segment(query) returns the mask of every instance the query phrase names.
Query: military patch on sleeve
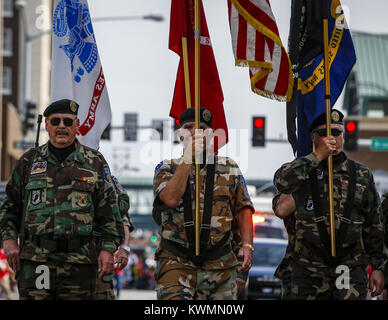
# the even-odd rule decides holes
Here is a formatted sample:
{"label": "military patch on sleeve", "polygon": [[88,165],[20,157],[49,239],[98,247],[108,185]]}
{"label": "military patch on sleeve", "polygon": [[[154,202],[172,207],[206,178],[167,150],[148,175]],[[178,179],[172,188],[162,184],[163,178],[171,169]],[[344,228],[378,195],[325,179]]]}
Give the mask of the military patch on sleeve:
{"label": "military patch on sleeve", "polygon": [[34,162],[31,167],[31,175],[33,175],[46,172],[47,170],[47,161],[40,161],[38,162]]}
{"label": "military patch on sleeve", "polygon": [[159,169],[163,164],[163,161],[162,161],[155,167],[155,171]]}
{"label": "military patch on sleeve", "polygon": [[123,188],[118,180],[115,176],[112,176],[112,180],[114,183],[114,184],[118,191],[122,193],[125,192]]}
{"label": "military patch on sleeve", "polygon": [[244,192],[247,193],[248,193],[248,192],[245,179],[242,175],[241,177],[241,186]]}
{"label": "military patch on sleeve", "polygon": [[104,179],[107,183],[112,184],[112,180],[110,170],[108,165],[106,163],[104,166]]}
{"label": "military patch on sleeve", "polygon": [[42,202],[42,190],[38,189],[36,190],[32,190],[31,195],[31,203],[32,205],[36,205]]}

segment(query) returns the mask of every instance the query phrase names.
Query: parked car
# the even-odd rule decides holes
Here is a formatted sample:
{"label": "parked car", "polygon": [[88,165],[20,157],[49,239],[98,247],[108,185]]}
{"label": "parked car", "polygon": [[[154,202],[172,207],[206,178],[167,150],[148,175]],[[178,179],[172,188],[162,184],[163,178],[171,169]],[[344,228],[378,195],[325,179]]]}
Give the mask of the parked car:
{"label": "parked car", "polygon": [[287,234],[285,230],[283,221],[277,217],[273,213],[272,215],[268,214],[260,214],[256,213],[253,215],[254,237],[261,238],[270,238],[287,239]]}
{"label": "parked car", "polygon": [[253,244],[254,245],[253,260],[252,266],[249,272],[248,293],[248,300],[261,299],[280,299],[281,295],[281,281],[274,276],[275,270],[280,263],[285,253],[288,241],[283,239],[263,238],[255,238]]}

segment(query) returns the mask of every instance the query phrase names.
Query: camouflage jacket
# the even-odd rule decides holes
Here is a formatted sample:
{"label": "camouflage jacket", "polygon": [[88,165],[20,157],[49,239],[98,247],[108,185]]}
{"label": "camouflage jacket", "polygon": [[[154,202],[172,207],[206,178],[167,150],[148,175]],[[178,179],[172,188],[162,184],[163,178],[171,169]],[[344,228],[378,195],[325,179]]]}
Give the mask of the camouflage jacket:
{"label": "camouflage jacket", "polygon": [[[248,206],[254,211],[246,186],[244,178],[237,164],[231,159],[217,156],[216,159],[211,226],[209,245],[212,246],[222,239],[225,234],[232,230],[232,224],[234,219],[242,208]],[[159,228],[159,233],[161,237],[175,242],[184,247],[188,248],[188,243],[184,226],[184,215],[183,200],[181,200],[177,207],[172,209],[161,202],[158,196],[161,191],[165,188],[169,181],[173,176],[178,165],[182,163],[183,159],[174,159],[171,161],[165,160],[158,165],[155,170],[153,186],[154,188],[154,209],[161,213],[161,224]],[[239,263],[235,255],[232,252],[222,257],[206,262],[201,266],[205,270],[218,270],[225,269],[237,266]],[[197,268],[191,261],[179,258],[167,252],[159,247],[156,253],[156,257],[174,259],[190,267]],[[200,182],[201,186],[200,199],[200,216],[203,217],[204,197],[204,188],[207,165],[200,170]],[[192,171],[189,176],[193,202],[192,206],[193,210],[193,219],[195,222],[195,167],[192,165]],[[231,242],[234,234],[231,231],[229,242]]]}
{"label": "camouflage jacket", "polygon": [[[327,230],[330,235],[330,224],[328,198],[328,178],[327,169],[319,162],[313,152],[306,156],[285,164],[275,173],[274,183],[279,192],[288,194],[292,193],[296,203],[295,219],[295,258],[299,263],[311,266],[327,266],[320,256],[309,250],[302,244],[303,239],[316,247],[323,249],[315,217],[314,204],[312,199],[311,184],[309,180],[309,174],[313,168],[318,168],[317,179]],[[351,212],[349,228],[343,243],[336,245],[344,248],[352,244],[356,244],[359,251],[350,257],[344,257],[340,263],[350,265],[371,263],[373,269],[383,270],[386,257],[383,246],[383,230],[380,200],[376,190],[372,173],[366,166],[356,162],[356,181],[354,203]],[[347,159],[333,169],[333,196],[335,219],[335,229],[338,233],[348,193],[348,184],[349,178],[348,161]]]}
{"label": "camouflage jacket", "polygon": [[[388,192],[384,194],[383,193],[382,205],[382,209],[384,225],[384,240],[386,248],[388,249]],[[387,270],[388,272],[388,267]],[[388,282],[388,279],[387,280]]]}
{"label": "camouflage jacket", "polygon": [[[278,266],[275,272],[275,276],[280,279],[288,276],[291,271],[290,262],[292,256],[294,252],[295,242],[295,217],[294,212],[289,215],[283,219],[284,224],[288,235],[288,242],[285,254],[281,262]],[[272,203],[272,208],[275,214],[277,209],[276,207],[281,194],[278,192],[274,197]]]}
{"label": "camouflage jacket", "polygon": [[[51,240],[69,240],[83,236],[92,238],[93,231],[100,233],[103,239],[101,249],[113,253],[122,242],[119,227],[123,228],[110,175],[109,167],[101,153],[85,146],[76,141],[76,148],[61,164],[49,150],[47,143],[39,147],[36,153],[32,150],[27,151],[18,161],[9,179],[6,189],[7,197],[1,208],[0,215],[0,227],[2,240],[11,239],[17,239],[21,221],[25,192],[27,192],[25,223],[26,238],[21,253],[21,259],[43,262],[50,260],[62,261],[72,263],[92,264],[97,263],[97,252],[94,240],[85,244],[73,252],[51,252],[44,248],[40,248],[31,240],[31,236],[37,236]],[[29,167],[28,163],[35,154],[30,171],[26,172]],[[25,186],[25,178],[28,174],[28,182]]]}
{"label": "camouflage jacket", "polygon": [[135,229],[131,218],[129,214],[130,204],[130,199],[126,191],[119,182],[117,178],[113,176],[112,177],[112,181],[115,188],[116,193],[117,197],[117,202],[122,220],[124,226],[128,226],[130,232],[131,232]]}

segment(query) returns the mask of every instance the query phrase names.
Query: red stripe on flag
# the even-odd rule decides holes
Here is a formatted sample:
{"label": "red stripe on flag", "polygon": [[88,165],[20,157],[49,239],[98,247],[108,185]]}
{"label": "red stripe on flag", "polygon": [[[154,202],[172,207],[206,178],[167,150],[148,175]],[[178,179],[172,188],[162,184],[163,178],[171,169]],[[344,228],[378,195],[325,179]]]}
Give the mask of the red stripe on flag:
{"label": "red stripe on flag", "polygon": [[276,33],[278,33],[278,29],[275,21],[270,17],[262,10],[260,9],[249,0],[240,0],[239,3],[243,6],[246,11],[248,11],[251,16],[256,20],[263,24],[272,31]]}
{"label": "red stripe on flag", "polygon": [[247,35],[247,25],[245,20],[240,16],[238,18],[239,22],[238,33],[237,38],[237,52],[236,50],[237,57],[240,57],[245,60],[246,55]]}
{"label": "red stripe on flag", "polygon": [[[281,62],[280,67],[279,75],[275,91],[275,93],[282,95],[286,95],[287,94],[289,79],[289,68],[287,63],[282,63]],[[288,60],[288,58],[287,54],[283,49],[282,51],[282,62]]]}
{"label": "red stripe on flag", "polygon": [[78,133],[84,136],[92,129],[95,123],[96,118],[95,120],[96,113],[98,106],[103,90],[105,86],[105,80],[102,68],[101,66],[99,75],[97,78],[94,88],[93,94],[90,105],[89,109],[88,114],[84,122],[80,127]]}

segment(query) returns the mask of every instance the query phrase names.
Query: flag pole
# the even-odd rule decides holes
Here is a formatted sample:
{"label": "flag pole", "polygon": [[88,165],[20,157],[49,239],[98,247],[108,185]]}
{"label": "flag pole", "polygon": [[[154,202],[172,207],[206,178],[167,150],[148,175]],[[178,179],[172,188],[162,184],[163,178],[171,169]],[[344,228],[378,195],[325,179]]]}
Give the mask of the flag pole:
{"label": "flag pole", "polygon": [[[194,29],[195,49],[195,127],[196,131],[200,129],[199,118],[200,120],[200,4],[201,6],[200,0],[195,0],[195,25]],[[195,198],[196,202],[195,206],[196,210],[195,219],[195,252],[197,256],[199,255],[200,247],[199,235],[200,231],[200,222],[199,224],[200,212],[199,202],[200,194],[200,165],[198,160],[196,156],[195,163],[195,192],[196,190]]]}
{"label": "flag pole", "polygon": [[186,101],[186,105],[187,109],[191,108],[191,101],[190,82],[189,72],[188,57],[187,43],[187,39],[186,37],[182,37],[182,43],[183,59],[184,73],[185,85]]}
{"label": "flag pole", "polygon": [[[328,35],[328,19],[329,9],[327,0],[323,1],[324,6],[323,27],[324,58],[324,66],[325,88],[326,115],[326,122],[327,136],[331,136],[331,116],[330,93],[330,77],[329,68]],[[334,258],[336,256],[335,233],[334,207],[333,202],[333,168],[332,155],[330,154],[327,160],[328,161],[329,187],[329,197],[330,219],[330,227],[331,249],[331,253]]]}

